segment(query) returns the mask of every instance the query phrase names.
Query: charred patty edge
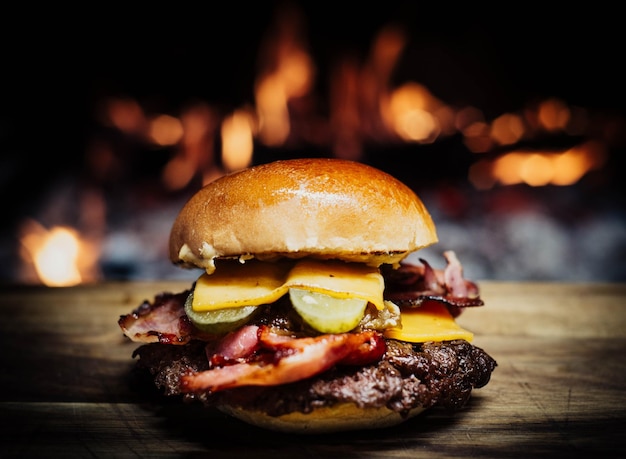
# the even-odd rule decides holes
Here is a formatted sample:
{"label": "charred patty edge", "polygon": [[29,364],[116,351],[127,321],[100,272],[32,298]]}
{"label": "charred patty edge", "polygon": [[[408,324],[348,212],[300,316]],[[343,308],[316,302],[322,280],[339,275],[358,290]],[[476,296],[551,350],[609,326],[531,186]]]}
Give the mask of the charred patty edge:
{"label": "charred patty edge", "polygon": [[204,341],[193,341],[181,347],[157,343],[145,344],[136,349],[133,355],[139,357],[137,368],[150,373],[157,388],[166,396],[180,396],[185,402],[199,402],[208,407],[227,405],[262,412],[272,416],[278,416],[297,411],[308,414],[318,408],[344,403],[352,403],[362,408],[375,408],[386,407],[405,416],[416,407],[428,408],[439,406],[453,411],[461,408],[467,403],[473,389],[483,387],[488,383],[498,363],[482,349],[464,340],[421,343],[417,344],[388,339],[386,352],[380,361],[366,366],[337,366],[317,376],[292,383],[275,386],[246,386],[214,393],[202,392],[182,394],[180,390],[180,379],[183,375],[208,369]]}

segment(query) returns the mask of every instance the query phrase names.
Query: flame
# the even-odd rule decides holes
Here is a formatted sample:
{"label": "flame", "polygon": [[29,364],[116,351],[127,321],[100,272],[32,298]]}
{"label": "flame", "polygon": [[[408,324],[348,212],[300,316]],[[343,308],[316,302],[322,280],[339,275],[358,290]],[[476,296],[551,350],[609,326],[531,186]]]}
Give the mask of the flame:
{"label": "flame", "polygon": [[537,113],[539,124],[548,131],[564,130],[569,123],[571,116],[569,108],[564,102],[556,98],[549,98],[549,99],[542,101],[539,105]]}
{"label": "flame", "polygon": [[101,116],[106,124],[111,124],[123,132],[130,134],[140,134],[144,132],[146,121],[144,111],[138,102],[131,98],[112,98],[107,101],[101,112]]}
{"label": "flame", "polygon": [[315,68],[313,61],[306,49],[304,41],[300,35],[302,27],[302,19],[298,10],[288,8],[280,11],[276,19],[275,35],[268,37],[261,47],[259,55],[263,67],[255,84],[255,99],[257,114],[259,121],[259,135],[260,141],[269,146],[283,145],[288,138],[291,128],[289,109],[289,101],[296,98],[300,98],[309,93],[314,78]]}
{"label": "flame", "polygon": [[602,167],[606,159],[605,147],[600,142],[590,141],[576,147],[559,152],[545,152],[515,151],[507,153],[493,160],[481,160],[470,167],[469,178],[470,182],[478,189],[490,189],[496,182],[505,185],[511,185],[524,183],[531,186],[555,185],[560,186],[571,185],[577,182],[589,171]]}
{"label": "flame", "polygon": [[155,144],[162,146],[169,146],[177,144],[182,138],[184,134],[182,123],[178,118],[168,115],[162,114],[157,116],[156,116],[149,121],[148,136]]}
{"label": "flame", "polygon": [[178,142],[178,149],[176,153],[165,166],[162,172],[162,181],[165,187],[170,190],[180,190],[190,183],[193,178],[200,172],[203,177],[203,184],[213,179],[215,171],[215,156],[214,145],[219,122],[216,112],[207,103],[196,103],[184,109],[180,117],[180,138]]}
{"label": "flame", "polygon": [[252,115],[247,111],[242,109],[236,111],[229,117],[224,120],[221,127],[222,149],[222,163],[227,171],[234,171],[242,169],[250,165],[253,153],[253,132],[254,121]]}
{"label": "flame", "polygon": [[423,85],[411,82],[394,90],[390,97],[386,119],[391,128],[404,140],[425,143],[433,142],[438,136],[440,132],[439,120],[432,114],[440,104]]}
{"label": "flame", "polygon": [[519,141],[526,134],[526,128],[520,115],[512,113],[506,113],[494,119],[491,124],[490,137],[497,143],[501,145],[510,145]]}
{"label": "flame", "polygon": [[[394,72],[409,39],[405,29],[388,23],[374,36],[369,53],[363,61],[352,55],[342,56],[332,65],[329,86],[328,119],[313,111],[318,105],[311,95],[317,69],[307,48],[303,14],[296,6],[276,9],[275,20],[261,43],[258,54],[259,67],[253,87],[254,107],[232,108],[225,117],[208,104],[197,104],[186,109],[179,117],[162,114],[148,116],[137,102],[129,98],[113,98],[104,105],[101,116],[105,122],[155,145],[176,147],[176,152],[161,172],[163,184],[169,191],[182,189],[201,173],[203,183],[251,164],[256,141],[268,147],[293,146],[299,142],[329,148],[334,156],[360,161],[367,140],[383,145],[401,142],[425,144],[433,143],[442,137],[460,134],[463,143],[470,152],[493,155],[506,149],[510,151],[494,159],[484,159],[475,163],[469,172],[469,180],[478,188],[523,183],[532,186],[573,184],[580,180],[606,153],[593,153],[608,146],[610,136],[616,136],[616,129],[606,123],[600,133],[585,109],[573,107],[555,97],[533,102],[516,112],[502,114],[490,120],[476,107],[454,108],[436,97],[422,84],[409,80],[400,85],[393,85]],[[570,150],[558,152],[523,151],[518,148],[526,142],[540,143],[558,135],[601,137],[606,145],[584,144]],[[114,156],[104,146],[98,146],[93,162],[103,167],[94,167],[97,173],[113,177],[119,167]],[[221,145],[221,169],[215,161],[215,147]]]}
{"label": "flame", "polygon": [[462,132],[464,137],[464,143],[471,152],[478,153],[484,153],[492,149],[495,143],[491,136],[491,130],[487,122],[480,120],[482,121],[475,121],[463,128]]}
{"label": "flame", "polygon": [[96,280],[97,276],[94,272],[98,251],[93,245],[80,237],[76,230],[65,226],[56,226],[49,230],[34,220],[29,220],[24,223],[23,235],[20,239],[23,249],[22,258],[30,260],[40,282],[48,286],[59,287],[76,285],[85,282]]}

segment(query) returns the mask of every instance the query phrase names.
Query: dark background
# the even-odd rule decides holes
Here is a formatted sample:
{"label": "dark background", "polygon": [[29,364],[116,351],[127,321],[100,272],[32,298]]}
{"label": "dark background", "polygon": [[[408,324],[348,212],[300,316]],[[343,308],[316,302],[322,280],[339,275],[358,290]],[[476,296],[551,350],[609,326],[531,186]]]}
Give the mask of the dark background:
{"label": "dark background", "polygon": [[[386,24],[399,24],[411,37],[393,76],[397,83],[410,80],[421,82],[437,97],[451,104],[478,106],[488,119],[519,108],[534,100],[557,96],[569,104],[611,116],[624,117],[625,101],[622,18],[616,5],[602,2],[555,7],[540,2],[509,3],[496,6],[462,4],[391,1],[368,4],[361,2],[282,2],[274,1],[132,6],[97,3],[83,7],[7,8],[2,35],[3,82],[0,87],[0,192],[6,205],[2,236],[10,244],[19,220],[34,213],[61,176],[83,177],[86,143],[100,129],[94,115],[99,102],[108,96],[127,95],[156,110],[174,112],[189,100],[204,100],[229,110],[253,101],[253,88],[260,42],[272,27],[276,11],[294,4],[304,16],[303,34],[318,71],[314,91],[325,101],[331,65],[347,55],[365,58],[375,34]],[[586,199],[609,201],[614,208],[622,208],[623,146],[618,146],[609,158],[608,171],[601,188],[593,187],[576,194],[583,207]],[[439,176],[430,178],[433,186],[461,178],[452,170],[441,167]],[[140,177],[152,174],[154,165],[137,163],[132,172]],[[385,157],[375,149],[369,152],[371,162],[385,169]],[[431,148],[436,152],[443,148],[467,155],[458,142]],[[401,174],[403,165],[388,166]]]}

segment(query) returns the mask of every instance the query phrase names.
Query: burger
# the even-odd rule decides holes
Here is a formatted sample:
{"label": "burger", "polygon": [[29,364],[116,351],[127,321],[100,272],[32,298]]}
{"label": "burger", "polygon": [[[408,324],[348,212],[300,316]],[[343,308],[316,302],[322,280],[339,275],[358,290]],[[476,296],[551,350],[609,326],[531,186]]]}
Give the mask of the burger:
{"label": "burger", "polygon": [[278,160],[226,175],[201,188],[183,207],[170,230],[169,259],[180,267],[200,269],[197,280],[184,292],[160,292],[117,321],[125,336],[141,345],[132,353],[137,365],[164,395],[212,407],[249,424],[281,432],[316,433],[389,427],[405,421],[433,406],[456,411],[466,404],[473,389],[487,384],[497,363],[484,350],[471,344],[474,335],[454,320],[468,307],[483,306],[476,283],[464,279],[462,267],[453,250],[443,252],[444,266],[437,269],[423,259],[407,262],[409,254],[438,242],[435,225],[423,203],[412,189],[387,173],[362,163],[328,158]]}

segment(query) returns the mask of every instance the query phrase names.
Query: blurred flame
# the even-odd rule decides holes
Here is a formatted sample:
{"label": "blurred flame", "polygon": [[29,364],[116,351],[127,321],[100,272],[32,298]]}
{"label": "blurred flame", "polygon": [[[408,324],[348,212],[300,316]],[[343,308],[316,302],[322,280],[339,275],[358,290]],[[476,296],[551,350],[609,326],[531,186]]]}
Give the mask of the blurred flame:
{"label": "blurred flame", "polygon": [[163,146],[167,146],[174,145],[180,141],[184,134],[183,126],[180,120],[172,116],[163,114],[164,115],[159,115],[150,120],[149,125],[149,132],[148,134],[151,140],[158,145]]}
{"label": "blurred flame", "polygon": [[507,153],[493,160],[481,160],[470,167],[469,178],[470,182],[478,189],[490,189],[496,182],[505,185],[510,185],[523,183],[532,186],[556,185],[560,186],[571,185],[579,181],[590,170],[601,168],[606,159],[605,147],[598,142],[591,141],[579,146],[560,152],[534,152],[516,151]]}
{"label": "blurred flame", "polygon": [[187,186],[199,171],[202,175],[204,184],[213,178],[215,165],[214,160],[215,155],[214,144],[219,121],[216,113],[208,104],[198,103],[186,108],[181,115],[180,120],[181,135],[178,144],[178,149],[174,157],[167,163],[162,172],[162,182],[167,189],[178,190]]}
{"label": "blurred flame", "polygon": [[253,131],[254,121],[252,116],[248,111],[242,110],[237,110],[229,117],[224,120],[221,127],[222,149],[222,163],[227,171],[234,171],[242,169],[250,165],[253,153]]}
{"label": "blurred flame", "polygon": [[286,94],[282,83],[277,75],[270,75],[265,77],[257,84],[255,93],[256,97],[257,112],[259,116],[260,124],[260,140],[266,145],[271,146],[275,146],[283,144],[289,135],[290,125]]}
{"label": "blurred flame", "polygon": [[424,86],[410,81],[392,92],[389,100],[388,109],[385,113],[387,121],[391,128],[404,140],[425,143],[435,141],[440,131],[439,120],[432,115],[441,104]]}
{"label": "blurred flame", "polygon": [[106,124],[111,124],[120,130],[128,134],[139,134],[143,132],[146,122],[144,111],[137,101],[130,98],[111,98],[107,103],[101,115],[104,119]]}
{"label": "blurred flame", "polygon": [[494,146],[494,142],[491,136],[491,131],[489,125],[483,121],[475,121],[463,128],[462,132],[464,136],[464,143],[471,152],[478,153],[484,153],[489,151]]}
{"label": "blurred flame", "polygon": [[255,98],[257,114],[259,119],[259,139],[268,146],[274,146],[284,144],[290,132],[289,100],[305,96],[311,90],[315,68],[313,61],[307,51],[303,40],[300,35],[302,28],[302,17],[298,10],[286,8],[280,11],[276,19],[275,35],[268,37],[261,47],[260,54],[260,61],[264,64],[255,83]]}
{"label": "blurred flame", "polygon": [[538,109],[537,116],[538,114],[538,119],[543,128],[549,131],[564,130],[567,126],[570,119],[570,111],[567,105],[561,100],[555,98],[551,98],[541,102]]}
{"label": "blurred flame", "polygon": [[[148,117],[138,102],[128,98],[113,98],[104,105],[101,114],[104,122],[156,145],[176,147],[175,153],[163,169],[162,182],[168,190],[181,190],[200,174],[203,184],[225,173],[246,167],[252,163],[255,141],[270,147],[293,146],[299,141],[329,147],[334,156],[360,161],[367,140],[380,143],[405,142],[424,144],[432,143],[444,136],[460,135],[465,146],[471,153],[500,154],[495,158],[478,160],[470,169],[468,179],[478,188],[524,183],[533,186],[573,184],[595,167],[608,143],[589,143],[561,152],[522,151],[518,149],[525,142],[545,139],[555,134],[589,136],[607,141],[620,130],[603,122],[604,132],[592,131],[592,121],[585,109],[573,107],[555,97],[532,103],[515,113],[503,113],[490,120],[476,107],[457,108],[446,104],[433,95],[424,85],[412,80],[393,86],[394,71],[409,39],[405,30],[394,24],[384,25],[374,37],[369,53],[362,62],[354,55],[341,56],[331,67],[329,89],[328,120],[312,112],[317,102],[310,98],[317,68],[306,48],[304,14],[296,7],[278,8],[274,23],[260,44],[258,56],[259,67],[254,84],[254,107],[234,109],[222,118],[214,108],[202,103],[189,107],[178,117],[162,114]],[[119,174],[120,165],[106,146],[96,145],[91,160],[98,174],[111,178]],[[216,165],[214,147],[221,144],[221,169]],[[503,146],[511,151],[502,154]]]}
{"label": "blurred flame", "polygon": [[510,145],[519,141],[525,135],[525,127],[522,119],[518,114],[506,113],[496,118],[491,124],[491,129],[490,136],[495,142],[501,145]]}
{"label": "blurred flame", "polygon": [[82,283],[96,280],[95,267],[98,255],[98,249],[87,241],[81,238],[76,230],[65,226],[56,226],[48,230],[34,220],[27,220],[24,225],[22,237],[20,239],[23,249],[22,256],[25,260],[30,259],[40,282],[48,286],[59,287],[76,285]]}

